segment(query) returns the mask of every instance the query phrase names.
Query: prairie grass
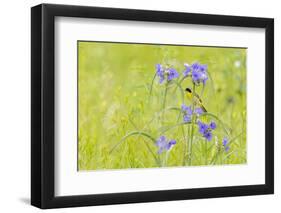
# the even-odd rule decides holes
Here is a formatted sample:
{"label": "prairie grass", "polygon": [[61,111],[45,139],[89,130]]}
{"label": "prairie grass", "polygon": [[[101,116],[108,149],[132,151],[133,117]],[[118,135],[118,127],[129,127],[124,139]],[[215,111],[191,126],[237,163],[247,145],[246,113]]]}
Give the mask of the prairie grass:
{"label": "prairie grass", "polygon": [[[188,166],[234,164],[243,164],[247,162],[246,126],[246,49],[240,48],[228,48],[181,46],[133,44],[93,42],[87,42],[79,41],[78,46],[78,108],[78,170],[116,169],[135,168],[146,168],[166,166]],[[209,78],[205,86],[196,86],[196,91],[200,96],[208,112],[202,115],[199,119],[205,122],[215,121],[217,125],[212,139],[209,143],[200,136],[196,123],[184,123],[182,119],[181,104],[191,105],[190,101],[185,98],[184,88],[193,86],[191,78],[182,80],[178,78],[168,84],[164,83],[159,84],[159,80],[155,74],[155,65],[159,63],[174,67],[181,76],[184,69],[183,64],[197,62],[208,65],[208,72]],[[156,141],[162,134],[171,139],[175,139],[177,143],[168,151],[161,154],[157,153]],[[224,137],[229,138],[229,151],[224,150],[222,142]]]}

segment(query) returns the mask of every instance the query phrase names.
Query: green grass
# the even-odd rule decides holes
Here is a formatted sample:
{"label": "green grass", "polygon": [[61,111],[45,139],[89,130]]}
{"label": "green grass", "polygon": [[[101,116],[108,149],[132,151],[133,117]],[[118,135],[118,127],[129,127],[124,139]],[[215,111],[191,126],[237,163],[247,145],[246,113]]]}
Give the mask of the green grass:
{"label": "green grass", "polygon": [[[79,98],[78,127],[78,170],[138,168],[147,168],[163,166],[187,166],[233,164],[243,164],[247,162],[246,135],[246,49],[182,46],[153,45],[89,42],[78,42],[78,78]],[[184,68],[183,64],[197,62],[208,65],[209,79],[203,91],[203,86],[196,87],[196,92],[200,94],[208,113],[200,118],[204,122],[216,121],[218,126],[214,133],[215,137],[210,142],[206,142],[200,135],[195,123],[191,146],[191,124],[182,124],[182,117],[179,110],[184,100],[185,105],[190,105],[187,99],[182,97],[181,88],[192,87],[190,77],[180,83],[180,79],[168,85],[165,104],[162,103],[165,91],[165,84],[159,84],[157,78],[152,82],[155,72],[155,65],[158,63],[172,65],[181,75]],[[162,134],[171,139],[175,139],[177,143],[169,152],[158,155],[155,141]],[[230,140],[230,151],[224,152],[222,144],[222,139],[226,135]],[[191,159],[189,153],[192,148],[192,154]],[[123,138],[131,133],[129,137]]]}

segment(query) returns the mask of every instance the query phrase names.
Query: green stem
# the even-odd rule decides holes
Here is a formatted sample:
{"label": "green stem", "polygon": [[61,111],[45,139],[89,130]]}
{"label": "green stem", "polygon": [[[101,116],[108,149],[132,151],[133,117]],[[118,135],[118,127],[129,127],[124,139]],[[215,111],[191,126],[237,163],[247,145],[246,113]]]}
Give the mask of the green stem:
{"label": "green stem", "polygon": [[164,167],[164,159],[163,155],[161,155],[159,156],[160,160],[161,167]]}
{"label": "green stem", "polygon": [[168,81],[167,81],[164,93],[163,101],[162,108],[162,123],[163,123],[165,112],[166,99],[167,95],[168,85]]}
{"label": "green stem", "polygon": [[221,151],[219,155],[220,159],[220,165],[222,165],[223,164],[222,159],[222,153]]}
{"label": "green stem", "polygon": [[190,125],[188,125],[187,130],[188,131],[187,134],[187,142],[185,143],[187,143],[186,158],[185,160],[189,166],[190,151],[190,147],[191,149],[190,144]]}
{"label": "green stem", "polygon": [[[192,150],[193,142],[194,128],[194,124],[195,116],[192,115],[192,119],[191,132],[190,138],[189,149],[189,163],[188,161],[189,167],[192,163]],[[192,112],[194,112],[194,95],[192,96]],[[195,84],[193,84],[193,94],[194,94],[195,94]]]}
{"label": "green stem", "polygon": [[208,146],[207,141],[206,139],[205,142],[205,165],[207,165],[208,157],[208,149],[207,144]]}
{"label": "green stem", "polygon": [[186,154],[187,150],[188,140],[186,138],[184,128],[182,125],[182,131],[184,140],[182,141],[184,141],[183,148],[183,164],[181,165],[185,166],[186,161],[185,157],[186,159]]}
{"label": "green stem", "polygon": [[[156,139],[147,133],[142,131],[134,131],[129,133],[121,139],[118,143],[113,146],[113,147],[109,152],[110,154],[121,144],[128,138],[136,135],[136,136],[140,137],[138,136],[143,136],[149,139],[154,143],[155,143]],[[153,156],[157,164],[160,165],[161,163],[158,155],[157,157],[154,153],[150,148],[149,150]]]}
{"label": "green stem", "polygon": [[151,99],[153,88],[154,83],[156,76],[156,74],[154,74],[154,76],[151,82],[149,94],[149,106],[150,104]]}
{"label": "green stem", "polygon": [[[181,84],[186,77],[183,77],[183,78],[179,80],[177,84],[180,85],[181,85]],[[176,93],[177,88],[175,88],[173,92],[174,93]]]}
{"label": "green stem", "polygon": [[168,150],[165,155],[164,167],[168,166],[167,165],[169,154]]}
{"label": "green stem", "polygon": [[216,153],[217,154],[215,154],[210,162],[210,165],[215,165],[220,151],[218,149]]}

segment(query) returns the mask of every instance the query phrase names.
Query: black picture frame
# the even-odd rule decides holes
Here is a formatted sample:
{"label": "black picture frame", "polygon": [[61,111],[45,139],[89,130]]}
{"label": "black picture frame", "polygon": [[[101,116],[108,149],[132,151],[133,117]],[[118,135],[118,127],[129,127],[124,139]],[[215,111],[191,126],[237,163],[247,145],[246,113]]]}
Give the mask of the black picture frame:
{"label": "black picture frame", "polygon": [[[50,208],[70,207],[113,204],[165,201],[175,200],[237,196],[268,194],[274,193],[274,19],[268,18],[262,18],[216,15],[171,12],[107,8],[97,7],[74,6],[46,4],[42,4],[31,8],[31,204],[37,207],[45,209]],[[54,61],[55,57],[54,50],[54,21],[57,16],[69,17],[92,18],[154,22],[191,24],[261,28],[265,29],[266,34],[265,63],[266,106],[265,115],[266,126],[265,145],[265,184],[257,185],[232,186],[208,188],[168,190],[123,193],[63,196],[57,197],[54,195],[55,183],[54,179],[55,175],[54,165],[55,108]]]}

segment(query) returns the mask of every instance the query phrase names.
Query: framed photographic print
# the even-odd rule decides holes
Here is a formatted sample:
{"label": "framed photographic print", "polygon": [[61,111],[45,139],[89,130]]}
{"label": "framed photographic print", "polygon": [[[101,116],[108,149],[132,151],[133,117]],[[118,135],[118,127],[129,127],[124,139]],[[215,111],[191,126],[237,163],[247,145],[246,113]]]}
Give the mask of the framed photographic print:
{"label": "framed photographic print", "polygon": [[271,194],[274,190],[274,20],[269,18],[261,18],[137,10],[43,4],[31,8],[32,65],[31,70],[32,120],[31,159],[31,204],[41,208],[51,208],[160,201],[250,195]]}

